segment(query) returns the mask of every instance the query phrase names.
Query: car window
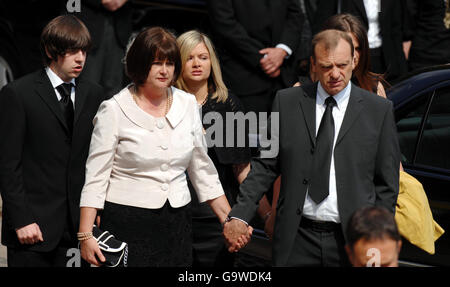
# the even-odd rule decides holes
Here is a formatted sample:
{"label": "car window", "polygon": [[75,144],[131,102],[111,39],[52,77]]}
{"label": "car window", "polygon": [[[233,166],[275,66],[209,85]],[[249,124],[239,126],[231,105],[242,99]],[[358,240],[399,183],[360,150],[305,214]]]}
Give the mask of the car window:
{"label": "car window", "polygon": [[450,169],[450,86],[438,89],[437,89],[433,98],[428,116],[425,125],[422,137],[418,147],[418,151],[416,161],[415,163],[429,166],[447,169]]}
{"label": "car window", "polygon": [[397,129],[398,133],[398,137],[400,148],[402,155],[401,161],[405,164],[412,164],[414,159],[414,154],[420,127],[424,115],[427,107],[427,103],[432,93],[428,92],[423,94],[409,102],[403,107],[396,111]]}

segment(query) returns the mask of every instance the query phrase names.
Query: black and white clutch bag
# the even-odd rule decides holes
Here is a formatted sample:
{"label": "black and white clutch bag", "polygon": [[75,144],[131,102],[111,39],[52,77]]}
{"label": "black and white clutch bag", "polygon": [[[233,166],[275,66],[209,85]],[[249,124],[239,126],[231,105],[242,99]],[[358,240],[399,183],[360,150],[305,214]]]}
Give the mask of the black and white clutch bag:
{"label": "black and white clutch bag", "polygon": [[107,231],[103,231],[95,225],[94,225],[92,230],[93,236],[96,240],[98,244],[100,249],[106,260],[102,265],[109,267],[127,267],[128,251],[128,247],[127,243],[118,240],[111,234]]}

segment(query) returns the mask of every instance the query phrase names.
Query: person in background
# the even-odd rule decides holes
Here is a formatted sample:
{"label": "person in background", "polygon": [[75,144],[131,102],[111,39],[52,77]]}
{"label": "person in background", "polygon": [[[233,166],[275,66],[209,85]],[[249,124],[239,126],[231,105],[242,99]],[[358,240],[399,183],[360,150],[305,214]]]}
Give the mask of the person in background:
{"label": "person in background", "polygon": [[348,257],[353,267],[398,267],[398,259],[402,244],[401,237],[398,230],[394,216],[390,211],[382,207],[372,206],[368,206],[357,209],[351,217],[347,226],[347,243],[345,247]]}
{"label": "person in background", "polygon": [[80,196],[85,177],[85,169],[91,135],[93,128],[92,121],[101,102],[106,99],[103,89],[99,85],[78,78],[85,65],[86,55],[91,43],[89,31],[81,21],[73,15],[57,16],[45,26],[41,35],[41,52],[46,66],[5,86],[0,93],[0,187],[3,204],[2,229],[2,244],[7,246],[7,258],[9,267],[65,267],[69,259],[66,255],[68,249],[77,247],[76,232],[79,221],[79,208]]}
{"label": "person in background", "polygon": [[[215,113],[220,116],[223,127],[221,138],[223,141],[221,145],[213,145],[208,142],[208,154],[217,170],[219,178],[227,198],[231,205],[234,203],[238,190],[238,186],[245,178],[250,168],[250,150],[247,146],[238,147],[238,141],[237,126],[233,124],[233,129],[229,130],[227,118],[231,113],[242,112],[243,108],[240,100],[230,93],[223,82],[219,62],[212,43],[206,35],[198,31],[193,30],[184,33],[177,38],[177,42],[180,49],[182,68],[181,74],[177,82],[176,87],[194,95],[201,110],[203,126],[205,132],[214,122],[205,123],[204,119]],[[228,252],[225,246],[222,234],[222,226],[210,208],[206,203],[199,203],[195,194],[192,184],[189,185],[193,197],[192,208],[193,238],[193,267],[199,267],[212,266],[233,267],[235,253]],[[228,133],[233,133],[234,141],[232,146],[226,146]],[[246,139],[249,133],[244,133]]]}
{"label": "person in background", "polygon": [[406,9],[408,16],[409,30],[411,37],[410,50],[407,49],[409,70],[413,70],[430,66],[450,63],[450,1],[446,0],[405,0],[407,4],[408,9]]}
{"label": "person in background", "polygon": [[[136,38],[126,55],[126,72],[133,82],[112,98],[101,105],[94,120],[94,127],[86,169],[86,181],[81,194],[79,235],[83,237],[81,244],[81,256],[91,264],[100,265],[104,258],[96,242],[92,237],[92,227],[98,210],[102,210],[100,228],[108,231],[118,239],[128,243],[128,266],[162,266],[171,267],[192,265],[192,228],[189,204],[191,200],[186,177],[186,171],[200,201],[208,203],[220,222],[224,222],[230,209],[216,170],[208,154],[197,102],[194,96],[173,87],[181,72],[181,59],[175,37],[169,32],[160,27],[146,28]],[[247,233],[234,248],[241,248],[252,234],[250,227]]]}
{"label": "person in background", "polygon": [[125,82],[124,77],[124,66],[123,61],[125,50],[132,32],[132,8],[128,0],[83,0],[81,3],[81,13],[73,13],[81,18],[85,23],[92,35],[93,46],[92,51],[87,59],[86,68],[82,76],[103,86],[107,94],[111,97],[120,91],[123,87]]}
{"label": "person in background", "polygon": [[406,13],[404,0],[393,1],[389,0],[318,0],[316,13],[314,18],[315,22],[313,32],[316,33],[321,30],[322,24],[330,17],[336,14],[348,13],[358,17],[363,24],[367,32],[368,36],[369,50],[371,61],[370,71],[379,74],[383,74],[388,81],[396,80],[407,72],[407,66],[404,51],[403,53],[404,31],[404,13]]}
{"label": "person in background", "polygon": [[220,1],[206,1],[210,17],[213,39],[216,44],[221,61],[225,84],[243,103],[246,111],[257,112],[269,112],[276,90],[292,86],[296,81],[296,70],[298,65],[295,53],[300,42],[300,35],[303,22],[298,0],[261,1],[257,0],[224,0]]}

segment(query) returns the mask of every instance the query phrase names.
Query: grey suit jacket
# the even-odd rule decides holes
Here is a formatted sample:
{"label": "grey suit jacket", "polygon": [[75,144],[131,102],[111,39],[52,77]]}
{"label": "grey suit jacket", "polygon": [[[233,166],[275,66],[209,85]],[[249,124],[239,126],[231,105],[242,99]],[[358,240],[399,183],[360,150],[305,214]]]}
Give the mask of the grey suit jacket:
{"label": "grey suit jacket", "polygon": [[[315,84],[281,90],[276,95],[273,106],[273,112],[279,112],[279,154],[273,158],[254,158],[251,163],[251,170],[246,180],[241,184],[239,195],[230,215],[249,221],[255,213],[259,200],[272,185],[277,176],[281,174],[281,188],[277,206],[277,211],[273,242],[273,265],[284,266],[288,259],[299,226],[310,176],[315,144],[315,107],[317,88],[317,83]],[[383,206],[394,212],[399,186],[399,172],[400,154],[391,102],[359,88],[352,84],[352,88],[348,105],[335,147],[334,153],[338,207],[344,234],[350,217],[355,210],[363,206],[370,205]]]}

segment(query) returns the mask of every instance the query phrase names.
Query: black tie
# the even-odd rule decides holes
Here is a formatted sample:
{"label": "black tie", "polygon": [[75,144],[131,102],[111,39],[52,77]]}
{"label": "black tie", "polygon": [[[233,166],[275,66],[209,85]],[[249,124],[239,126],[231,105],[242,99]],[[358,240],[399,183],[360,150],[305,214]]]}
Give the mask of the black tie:
{"label": "black tie", "polygon": [[61,96],[61,100],[59,102],[61,108],[68,127],[70,134],[72,133],[73,122],[74,118],[74,112],[73,103],[70,96],[71,95],[72,83],[63,83],[57,87],[57,89]]}
{"label": "black tie", "polygon": [[334,129],[334,121],[332,113],[333,108],[336,104],[335,99],[331,96],[325,100],[326,108],[320,124],[316,140],[315,154],[313,160],[311,183],[309,187],[309,194],[312,200],[317,204],[323,201],[329,194],[329,182],[331,158],[332,154],[334,137],[335,132]]}

